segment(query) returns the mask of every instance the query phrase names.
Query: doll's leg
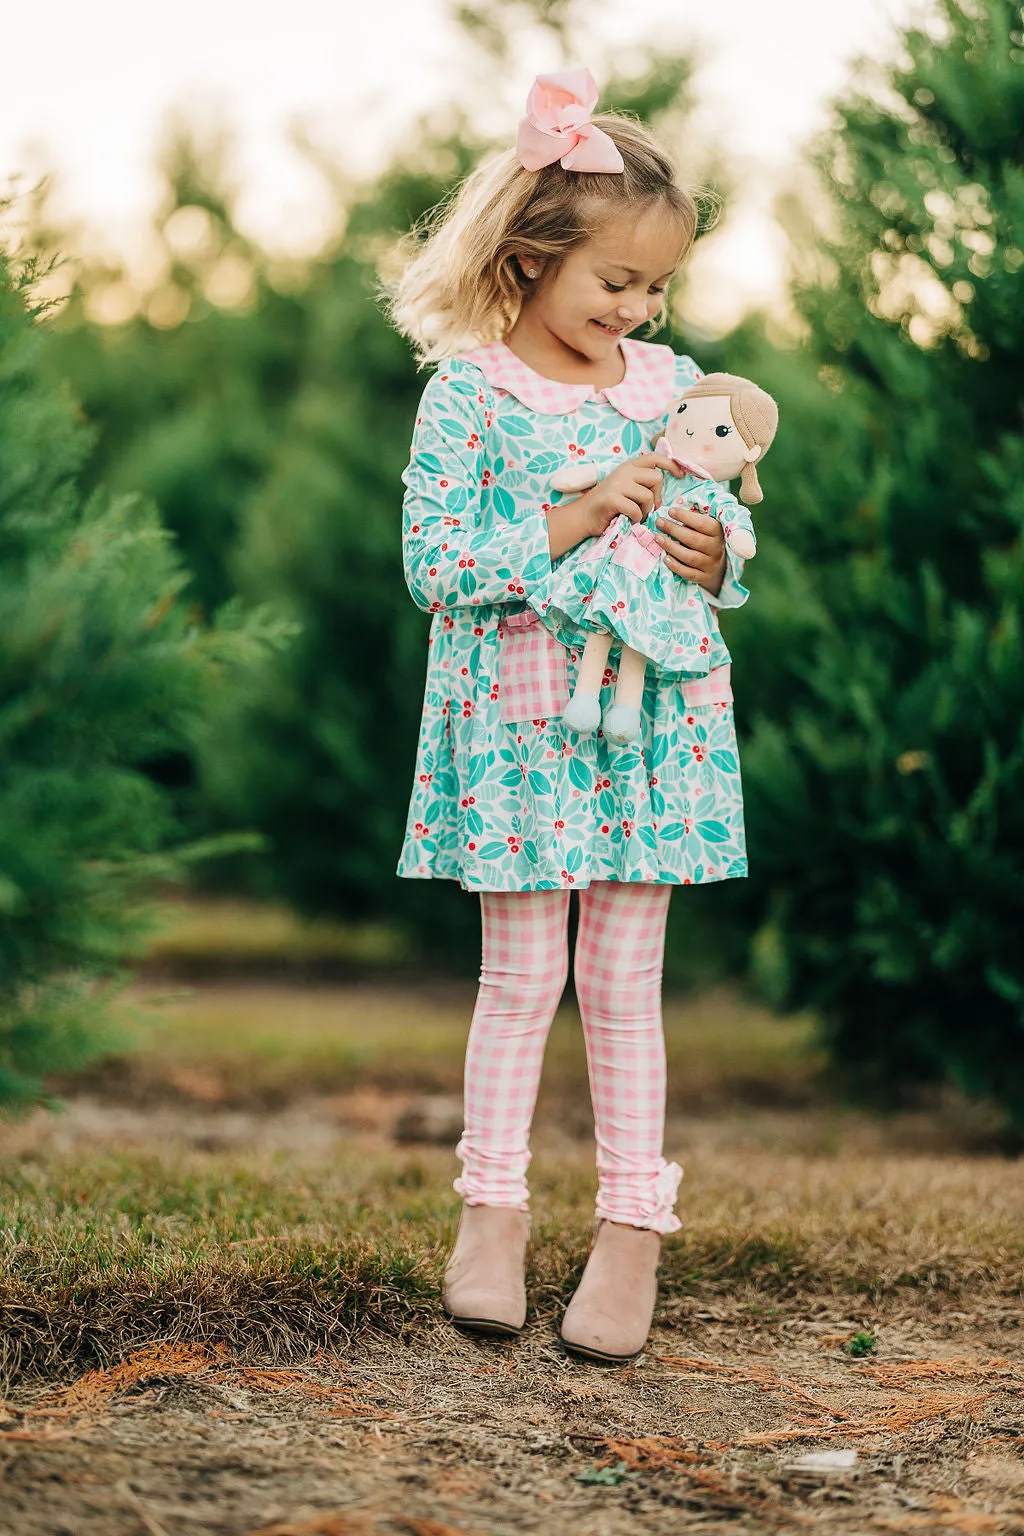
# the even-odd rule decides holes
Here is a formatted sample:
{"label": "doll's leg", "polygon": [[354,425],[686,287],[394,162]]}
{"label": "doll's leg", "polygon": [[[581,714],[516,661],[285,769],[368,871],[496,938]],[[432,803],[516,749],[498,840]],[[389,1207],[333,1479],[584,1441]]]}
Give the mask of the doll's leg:
{"label": "doll's leg", "polygon": [[602,720],[599,697],[612,640],[611,633],[595,632],[588,636],[580,663],[576,685],[571,699],[562,717],[562,722],[577,734],[591,734]]}
{"label": "doll's leg", "polygon": [[625,744],[638,738],[641,731],[641,713],[647,658],[634,649],[624,646],[621,655],[614,704],[605,711],[602,723],[605,736],[608,740],[617,745]]}

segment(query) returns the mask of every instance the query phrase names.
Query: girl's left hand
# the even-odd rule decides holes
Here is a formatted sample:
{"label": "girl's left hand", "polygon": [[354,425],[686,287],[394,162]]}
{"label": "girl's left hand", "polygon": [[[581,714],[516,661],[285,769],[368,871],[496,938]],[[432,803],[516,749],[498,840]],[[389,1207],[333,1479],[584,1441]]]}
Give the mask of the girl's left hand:
{"label": "girl's left hand", "polygon": [[717,518],[692,510],[689,506],[681,505],[671,509],[674,516],[662,515],[656,520],[660,531],[655,537],[665,551],[664,560],[671,570],[682,578],[699,584],[715,597],[720,591],[727,564],[724,529]]}

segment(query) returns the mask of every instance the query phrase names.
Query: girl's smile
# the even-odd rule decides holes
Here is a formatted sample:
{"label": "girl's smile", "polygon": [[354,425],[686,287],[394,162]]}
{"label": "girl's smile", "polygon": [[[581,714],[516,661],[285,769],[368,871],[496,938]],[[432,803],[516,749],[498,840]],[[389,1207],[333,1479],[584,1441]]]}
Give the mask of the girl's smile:
{"label": "girl's smile", "polygon": [[524,254],[520,262],[524,271],[536,270],[519,315],[506,340],[511,348],[528,366],[561,383],[589,382],[600,389],[621,382],[626,367],[618,345],[621,338],[657,317],[662,310],[666,288],[682,253],[683,235],[673,216],[661,203],[651,207],[628,229],[608,225],[571,253],[555,269],[546,269],[541,261]]}

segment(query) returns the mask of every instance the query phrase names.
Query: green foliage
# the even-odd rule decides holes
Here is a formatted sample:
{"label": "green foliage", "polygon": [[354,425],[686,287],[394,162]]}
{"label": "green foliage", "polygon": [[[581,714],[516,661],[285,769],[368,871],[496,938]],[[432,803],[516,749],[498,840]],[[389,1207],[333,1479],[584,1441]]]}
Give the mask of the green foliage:
{"label": "green foliage", "polygon": [[909,1081],[945,1081],[998,1099],[1017,1123],[1024,1121],[1024,870],[1024,653],[1022,358],[1024,354],[1024,51],[1020,8],[1000,0],[943,0],[934,30],[908,33],[899,64],[843,103],[819,159],[833,195],[831,238],[804,264],[795,294],[810,337],[802,352],[775,354],[751,328],[729,341],[729,364],[763,379],[783,403],[783,428],[765,468],[764,543],[751,578],[755,601],[728,633],[735,658],[753,876],[737,900],[747,923],[763,922],[755,948],[761,971],[781,1005],[817,1008],[844,1084],[886,1098]]}
{"label": "green foliage", "polygon": [[877,1351],[878,1343],[877,1337],[873,1332],[861,1330],[854,1334],[844,1345],[845,1352],[854,1358],[866,1358]]}
{"label": "green foliage", "polygon": [[186,741],[222,664],[248,648],[249,637],[230,613],[218,635],[201,634],[180,598],[186,575],[153,507],[135,497],[83,496],[77,482],[91,443],[65,393],[50,383],[40,362],[46,343],[30,298],[38,269],[15,266],[0,252],[0,714],[0,1103],[34,1097],[44,1074],[74,1067],[101,1045],[107,986],[140,933],[137,890],[142,878],[169,868],[162,850],[175,829],[167,797],[144,770],[147,763]]}

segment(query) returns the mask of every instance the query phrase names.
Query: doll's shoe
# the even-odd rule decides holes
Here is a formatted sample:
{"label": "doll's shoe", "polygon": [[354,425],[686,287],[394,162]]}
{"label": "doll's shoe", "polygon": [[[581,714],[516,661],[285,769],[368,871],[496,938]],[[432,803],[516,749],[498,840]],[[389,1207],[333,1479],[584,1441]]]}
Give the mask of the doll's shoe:
{"label": "doll's shoe", "polygon": [[445,1269],[442,1293],[443,1307],[457,1327],[473,1332],[513,1337],[521,1331],[527,1314],[524,1272],[525,1252],[530,1223],[529,1213],[515,1209],[463,1204],[456,1242]]}
{"label": "doll's shoe", "polygon": [[602,724],[605,737],[615,745],[625,745],[637,739],[641,732],[641,715],[639,710],[633,707],[621,704],[615,704],[605,711]]}
{"label": "doll's shoe", "polygon": [[601,708],[598,696],[577,689],[570,700],[562,716],[562,723],[578,734],[583,735],[592,734],[601,722]]}
{"label": "doll's shoe", "polygon": [[656,1232],[603,1220],[599,1223],[583,1276],[565,1314],[561,1330],[561,1342],[571,1353],[604,1363],[626,1364],[642,1352],[650,1329],[657,1293],[657,1274],[660,1251],[660,1235]]}

